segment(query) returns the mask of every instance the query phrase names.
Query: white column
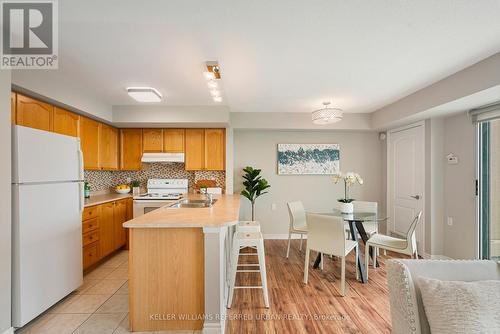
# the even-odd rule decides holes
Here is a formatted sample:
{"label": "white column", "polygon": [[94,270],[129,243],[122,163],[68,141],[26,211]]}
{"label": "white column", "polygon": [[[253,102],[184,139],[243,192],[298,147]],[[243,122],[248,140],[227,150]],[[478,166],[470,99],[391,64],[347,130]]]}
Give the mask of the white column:
{"label": "white column", "polygon": [[223,334],[225,329],[226,303],[228,292],[227,274],[230,249],[229,230],[231,229],[227,227],[208,227],[203,229],[204,235],[205,267],[205,320],[203,330],[203,334]]}

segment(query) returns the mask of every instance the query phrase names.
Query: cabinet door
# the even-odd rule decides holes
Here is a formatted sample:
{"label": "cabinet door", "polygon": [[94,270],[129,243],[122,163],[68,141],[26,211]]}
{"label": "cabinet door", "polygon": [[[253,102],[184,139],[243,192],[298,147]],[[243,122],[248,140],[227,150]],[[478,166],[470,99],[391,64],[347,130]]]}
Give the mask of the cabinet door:
{"label": "cabinet door", "polygon": [[205,150],[204,154],[205,162],[204,166],[206,170],[225,170],[225,129],[205,129],[205,136],[204,138],[205,142],[204,144]]}
{"label": "cabinet door", "polygon": [[204,129],[185,129],[185,170],[204,170]]}
{"label": "cabinet door", "polygon": [[152,153],[158,152],[162,152],[163,150],[163,130],[161,129],[143,129],[143,152]]}
{"label": "cabinet door", "polygon": [[83,153],[84,163],[84,169],[89,170],[100,169],[99,162],[99,153],[98,149],[99,139],[99,122],[93,120],[86,117],[81,117],[80,122],[80,130],[81,148]]}
{"label": "cabinet door", "polygon": [[120,170],[141,170],[142,164],[141,165],[142,151],[142,129],[120,129]]}
{"label": "cabinet door", "polygon": [[185,129],[163,129],[164,138],[163,143],[164,143],[163,150],[165,152],[175,153],[184,152],[184,145]]}
{"label": "cabinet door", "polygon": [[18,94],[17,93],[16,120],[16,124],[23,126],[34,128],[47,131],[52,131],[53,127],[53,112],[54,108],[52,105]]}
{"label": "cabinet door", "polygon": [[80,118],[79,115],[73,113],[57,107],[54,108],[53,131],[59,133],[65,135],[76,137],[78,136],[79,126],[79,122]]}
{"label": "cabinet door", "polygon": [[116,202],[115,201],[114,212],[114,249],[117,249],[125,245],[126,241],[126,229],[121,225],[126,221],[127,207],[127,200],[121,200]]}
{"label": "cabinet door", "polygon": [[16,123],[16,95],[18,95],[14,92],[11,92],[11,123],[14,124]]}
{"label": "cabinet door", "polygon": [[118,130],[112,127],[102,123],[99,123],[99,145],[98,143],[99,164],[100,168],[104,170],[118,170]]}
{"label": "cabinet door", "polygon": [[115,250],[114,231],[114,202],[111,202],[100,205],[100,209],[100,249],[102,257],[106,256]]}

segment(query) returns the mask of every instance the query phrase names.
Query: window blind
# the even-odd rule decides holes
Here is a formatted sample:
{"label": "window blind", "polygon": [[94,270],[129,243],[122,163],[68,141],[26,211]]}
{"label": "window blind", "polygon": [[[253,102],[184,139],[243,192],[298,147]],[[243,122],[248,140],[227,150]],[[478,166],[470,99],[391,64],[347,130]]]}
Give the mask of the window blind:
{"label": "window blind", "polygon": [[500,119],[500,102],[496,102],[496,103],[491,104],[481,107],[472,109],[469,111],[469,115],[473,123],[476,123],[489,121],[497,119]]}

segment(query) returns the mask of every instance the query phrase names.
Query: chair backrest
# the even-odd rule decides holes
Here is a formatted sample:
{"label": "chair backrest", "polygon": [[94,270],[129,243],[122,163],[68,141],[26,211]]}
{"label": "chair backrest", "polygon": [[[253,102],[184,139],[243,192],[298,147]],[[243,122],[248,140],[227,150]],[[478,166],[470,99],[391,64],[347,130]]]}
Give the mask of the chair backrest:
{"label": "chair backrest", "polygon": [[287,203],[290,219],[290,229],[295,228],[307,227],[306,217],[306,213],[302,203],[301,201],[293,201],[295,202],[291,202]]}
{"label": "chair backrest", "polygon": [[408,245],[411,245],[412,249],[416,249],[417,245],[416,240],[416,235],[415,231],[418,224],[421,219],[422,214],[421,210],[415,217],[412,222],[407,232],[406,237],[406,238]]}
{"label": "chair backrest", "polygon": [[316,214],[308,213],[307,218],[308,235],[307,244],[307,248],[320,252],[340,256],[344,256],[345,252],[345,246],[346,242],[345,233],[344,220],[339,217]]}

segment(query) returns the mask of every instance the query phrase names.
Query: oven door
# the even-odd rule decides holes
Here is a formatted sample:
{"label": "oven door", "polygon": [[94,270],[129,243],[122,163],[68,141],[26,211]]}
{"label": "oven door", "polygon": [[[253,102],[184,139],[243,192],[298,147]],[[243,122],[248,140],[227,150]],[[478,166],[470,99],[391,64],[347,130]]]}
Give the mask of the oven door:
{"label": "oven door", "polygon": [[176,201],[168,200],[134,200],[133,203],[133,217],[135,218],[143,215],[160,208],[173,203]]}

